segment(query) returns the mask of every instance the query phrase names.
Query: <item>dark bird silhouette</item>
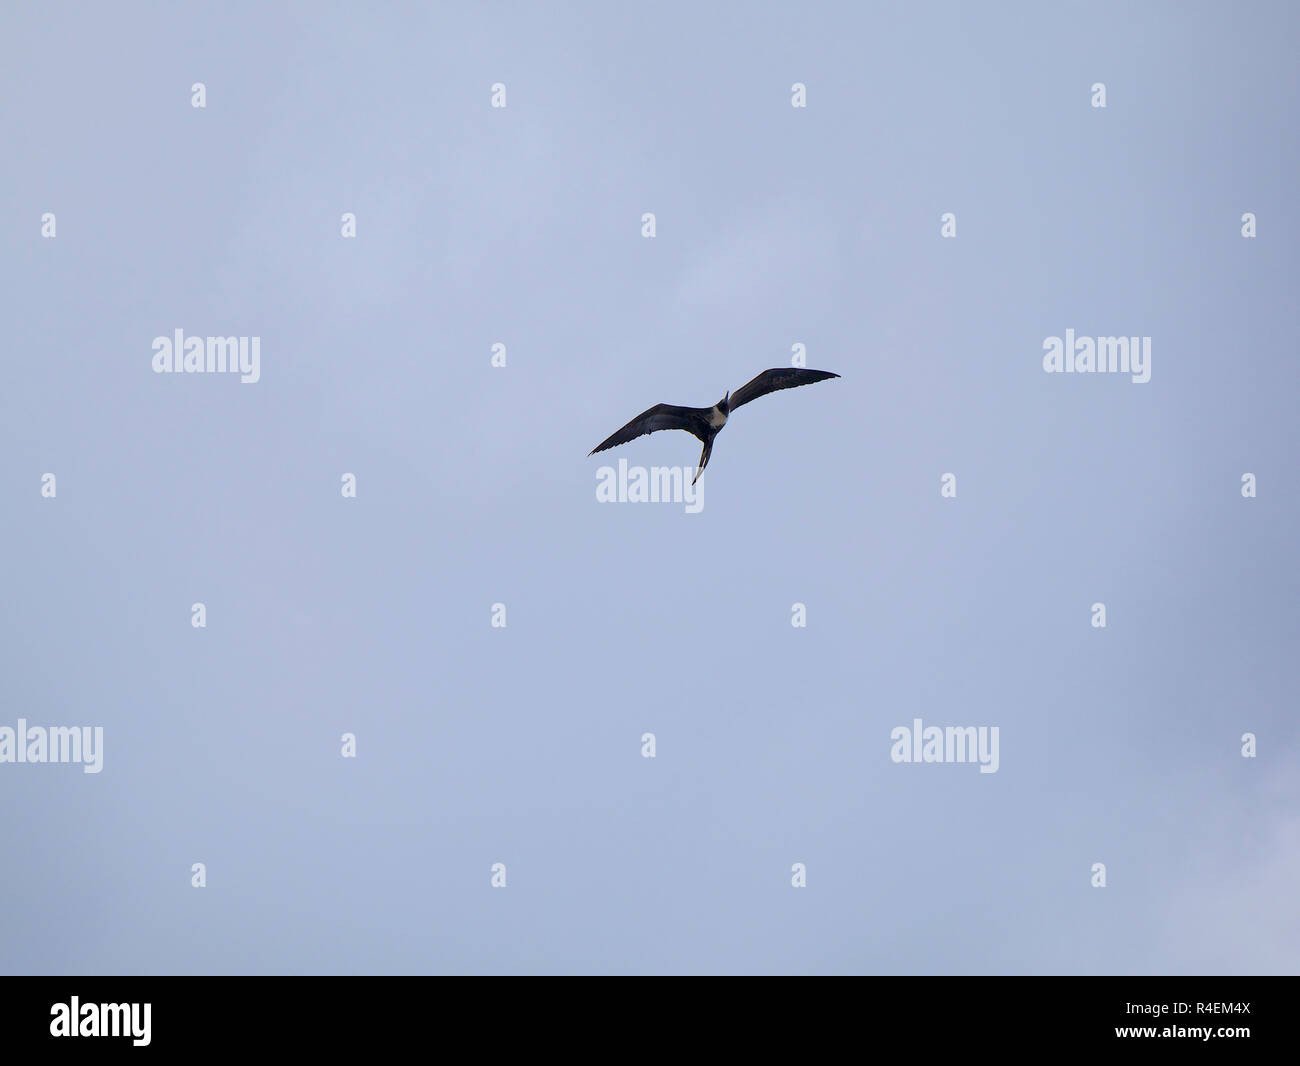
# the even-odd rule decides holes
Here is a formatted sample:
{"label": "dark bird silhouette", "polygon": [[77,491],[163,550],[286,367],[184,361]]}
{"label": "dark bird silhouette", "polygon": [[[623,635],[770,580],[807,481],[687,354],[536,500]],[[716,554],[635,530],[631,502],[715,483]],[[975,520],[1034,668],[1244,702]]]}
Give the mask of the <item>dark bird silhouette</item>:
{"label": "dark bird silhouette", "polygon": [[687,431],[703,442],[703,448],[697,471],[692,481],[693,486],[708,463],[715,438],[725,425],[731,412],[749,402],[774,391],[801,386],[840,376],[831,372],[798,368],[775,368],[764,371],[736,391],[734,395],[729,392],[713,407],[697,408],[658,404],[639,415],[598,445],[589,456],[659,430],[678,429]]}

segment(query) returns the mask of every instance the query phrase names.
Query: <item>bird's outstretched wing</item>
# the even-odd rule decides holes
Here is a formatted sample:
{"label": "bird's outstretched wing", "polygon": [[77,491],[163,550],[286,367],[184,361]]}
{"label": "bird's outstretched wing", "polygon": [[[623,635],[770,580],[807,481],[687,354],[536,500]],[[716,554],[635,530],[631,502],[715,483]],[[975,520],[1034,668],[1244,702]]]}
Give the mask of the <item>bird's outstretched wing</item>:
{"label": "bird's outstretched wing", "polygon": [[672,429],[685,430],[703,441],[707,438],[709,409],[681,407],[665,404],[658,404],[639,415],[598,445],[589,455],[626,443],[641,436],[661,430]]}
{"label": "bird's outstretched wing", "polygon": [[805,385],[840,376],[836,373],[802,368],[774,368],[762,372],[731,395],[729,403],[731,411],[751,401],[774,391]]}

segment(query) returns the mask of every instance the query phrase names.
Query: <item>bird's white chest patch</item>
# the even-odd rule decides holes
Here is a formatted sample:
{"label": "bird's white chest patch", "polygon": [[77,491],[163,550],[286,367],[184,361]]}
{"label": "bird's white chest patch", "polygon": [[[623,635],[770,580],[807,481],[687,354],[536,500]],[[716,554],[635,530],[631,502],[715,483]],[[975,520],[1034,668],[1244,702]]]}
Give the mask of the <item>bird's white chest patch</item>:
{"label": "bird's white chest patch", "polygon": [[725,425],[728,417],[727,414],[723,413],[719,407],[715,406],[710,412],[709,423],[711,428],[718,429]]}

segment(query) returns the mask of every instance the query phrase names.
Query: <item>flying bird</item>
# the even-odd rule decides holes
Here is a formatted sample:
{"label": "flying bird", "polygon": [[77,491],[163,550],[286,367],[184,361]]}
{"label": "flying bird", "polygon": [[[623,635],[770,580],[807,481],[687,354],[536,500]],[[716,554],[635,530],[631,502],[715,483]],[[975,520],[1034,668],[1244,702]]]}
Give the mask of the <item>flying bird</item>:
{"label": "flying bird", "polygon": [[684,430],[701,440],[703,447],[697,471],[691,483],[695,484],[709,461],[714,439],[726,424],[731,412],[747,403],[771,392],[805,385],[840,376],[831,372],[798,368],[775,368],[764,371],[736,391],[734,395],[729,392],[713,407],[696,408],[657,404],[636,417],[592,450],[591,455],[628,442],[641,436],[661,430],[676,429]]}

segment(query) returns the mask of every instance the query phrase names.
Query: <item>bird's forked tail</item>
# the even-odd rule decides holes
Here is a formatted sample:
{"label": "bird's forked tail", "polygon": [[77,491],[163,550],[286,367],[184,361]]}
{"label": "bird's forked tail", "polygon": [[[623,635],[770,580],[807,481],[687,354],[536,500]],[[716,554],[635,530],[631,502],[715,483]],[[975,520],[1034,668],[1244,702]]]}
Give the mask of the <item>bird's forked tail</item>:
{"label": "bird's forked tail", "polygon": [[709,440],[704,445],[696,473],[691,482],[692,486],[695,484],[707,465],[710,457],[713,441]]}

